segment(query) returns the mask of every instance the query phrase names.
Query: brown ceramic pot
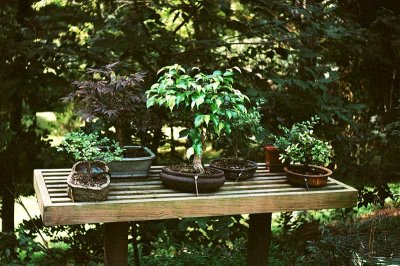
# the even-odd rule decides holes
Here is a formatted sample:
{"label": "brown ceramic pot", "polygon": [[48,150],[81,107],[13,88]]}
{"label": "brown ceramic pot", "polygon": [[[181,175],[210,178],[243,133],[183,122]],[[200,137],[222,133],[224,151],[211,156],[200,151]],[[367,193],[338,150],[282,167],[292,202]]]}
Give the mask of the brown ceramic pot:
{"label": "brown ceramic pot", "polygon": [[[215,174],[206,175],[200,174],[198,175],[190,173],[184,173],[172,170],[168,166],[163,168],[160,175],[163,185],[169,188],[180,191],[185,192],[198,193],[202,193],[213,192],[219,189],[225,182],[224,172],[217,169],[214,169]],[[195,179],[197,175],[197,179]]]}
{"label": "brown ceramic pot", "polygon": [[218,159],[210,161],[210,166],[213,168],[218,169],[223,171],[226,179],[232,181],[237,181],[242,180],[249,179],[253,177],[258,165],[254,161],[232,158],[222,158]]}
{"label": "brown ceramic pot", "polygon": [[297,164],[295,165],[284,166],[284,171],[286,172],[289,183],[296,186],[307,187],[321,187],[326,185],[329,177],[333,172],[329,169],[324,167],[313,165],[304,166],[304,165]]}

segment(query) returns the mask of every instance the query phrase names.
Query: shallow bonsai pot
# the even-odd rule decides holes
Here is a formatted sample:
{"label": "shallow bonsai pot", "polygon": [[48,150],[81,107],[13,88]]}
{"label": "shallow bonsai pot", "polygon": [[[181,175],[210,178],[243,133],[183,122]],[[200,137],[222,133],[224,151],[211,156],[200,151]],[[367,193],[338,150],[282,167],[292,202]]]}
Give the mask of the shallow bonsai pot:
{"label": "shallow bonsai pot", "polygon": [[[162,169],[160,175],[163,185],[168,188],[184,192],[198,193],[202,193],[213,192],[219,189],[225,182],[224,172],[217,169],[212,169],[212,171],[216,173],[210,174],[201,174],[197,175],[197,183],[195,179],[196,174],[192,173],[185,173],[177,171],[170,168],[174,166],[167,166]],[[197,184],[197,191],[196,188],[196,182]]]}
{"label": "shallow bonsai pot", "polygon": [[[113,161],[108,164],[112,178],[135,177],[144,177],[148,176],[149,169],[150,169],[152,161],[155,157],[155,154],[151,150],[146,147],[142,146],[124,146],[126,156],[123,157],[122,160],[117,161]],[[140,152],[139,157],[135,157],[129,154]]]}
{"label": "shallow bonsai pot", "polygon": [[83,174],[86,173],[87,166],[87,162],[78,162],[74,164],[70,173],[67,178],[68,189],[67,190],[68,195],[74,202],[79,201],[103,201],[107,199],[109,193],[110,177],[108,166],[104,162],[100,161],[96,161],[91,164],[91,169],[95,175],[102,175],[102,178],[106,178],[106,182],[98,186],[90,186],[78,184],[71,182],[75,175]]}
{"label": "shallow bonsai pot", "polygon": [[310,165],[309,164],[307,168],[303,165],[298,164],[294,165],[284,166],[284,171],[286,172],[289,183],[296,186],[307,187],[321,187],[326,185],[328,178],[332,173],[330,169],[323,167],[314,165]]}
{"label": "shallow bonsai pot", "polygon": [[265,157],[266,167],[270,172],[283,172],[284,165],[283,164],[279,158],[279,152],[278,148],[273,145],[267,145],[263,147]]}
{"label": "shallow bonsai pot", "polygon": [[222,170],[224,173],[226,179],[235,181],[248,179],[253,177],[258,165],[254,161],[232,158],[222,158],[218,159],[210,161],[210,166],[216,169]]}

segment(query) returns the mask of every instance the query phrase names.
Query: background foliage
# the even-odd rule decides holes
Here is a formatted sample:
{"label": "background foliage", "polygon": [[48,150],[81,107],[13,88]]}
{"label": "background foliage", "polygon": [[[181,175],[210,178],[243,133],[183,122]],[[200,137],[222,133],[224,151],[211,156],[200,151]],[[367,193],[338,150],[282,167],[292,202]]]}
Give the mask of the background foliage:
{"label": "background foliage", "polygon": [[[317,114],[322,120],[316,131],[317,135],[331,142],[335,152],[333,160],[335,177],[355,186],[360,190],[360,206],[375,203],[383,204],[385,198],[394,198],[389,182],[398,182],[400,174],[398,164],[400,157],[400,84],[399,80],[400,56],[400,7],[396,1],[312,0],[281,1],[275,0],[172,0],[130,0],[126,1],[104,0],[81,1],[45,0],[2,0],[0,4],[0,145],[0,178],[3,231],[14,231],[13,213],[14,197],[19,194],[32,194],[32,169],[70,165],[65,159],[57,155],[43,139],[51,132],[42,128],[36,112],[55,111],[64,122],[51,134],[56,135],[76,127],[70,106],[62,105],[60,98],[72,91],[71,83],[84,77],[86,68],[99,68],[113,62],[120,62],[115,70],[122,75],[138,72],[147,72],[144,87],[155,82],[157,70],[164,66],[177,63],[186,66],[199,66],[206,72],[238,66],[244,71],[236,88],[250,97],[252,102],[258,104],[262,117],[262,124],[268,132],[277,133],[277,124],[288,126]],[[168,142],[172,148],[180,143],[163,136],[162,126],[182,126],[180,119],[165,112],[159,112],[150,119],[153,123],[139,132],[129,132],[135,135],[131,140],[149,146],[154,151]],[[170,156],[158,155],[158,164],[180,160],[174,152]],[[107,129],[109,125],[100,121],[86,127]],[[256,158],[257,152],[246,152],[241,155]],[[107,136],[115,137],[115,133],[106,131]],[[154,234],[160,231],[153,227]]]}

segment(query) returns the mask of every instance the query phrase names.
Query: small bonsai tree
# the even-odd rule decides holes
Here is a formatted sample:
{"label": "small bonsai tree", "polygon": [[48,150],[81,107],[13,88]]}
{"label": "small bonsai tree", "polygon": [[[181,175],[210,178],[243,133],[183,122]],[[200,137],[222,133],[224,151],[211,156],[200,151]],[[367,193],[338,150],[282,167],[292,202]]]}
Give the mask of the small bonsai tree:
{"label": "small bonsai tree", "polygon": [[[191,68],[193,72],[197,71],[197,74],[186,74],[185,68],[175,63],[175,65],[163,67],[160,71],[161,75],[156,83],[152,85],[150,89],[146,91],[147,97],[147,108],[156,105],[163,106],[168,108],[172,111],[176,110],[178,117],[184,119],[189,117],[192,123],[184,135],[189,136],[192,144],[186,154],[189,159],[194,154],[193,165],[194,170],[203,173],[202,157],[206,146],[206,136],[207,130],[218,135],[231,133],[231,121],[242,113],[246,113],[248,109],[243,105],[248,98],[239,91],[233,88],[233,77],[234,73],[232,69],[228,69],[223,72],[218,70],[210,74],[200,73],[198,68]],[[240,71],[237,67],[236,70]]]}
{"label": "small bonsai tree", "polygon": [[239,158],[239,152],[240,148],[244,147],[248,148],[250,142],[252,137],[256,137],[256,138],[260,135],[262,138],[262,134],[266,132],[261,125],[261,116],[257,109],[254,108],[248,112],[244,113],[240,113],[231,123],[231,134],[225,136],[224,140],[227,144],[227,145],[232,147],[234,156],[235,158]]}
{"label": "small bonsai tree", "polygon": [[283,162],[288,161],[291,163],[298,163],[303,164],[307,167],[311,164],[315,164],[323,166],[328,164],[330,162],[330,158],[332,154],[332,148],[329,143],[318,139],[314,136],[313,128],[319,121],[319,117],[315,116],[308,121],[293,124],[290,129],[279,125],[279,127],[284,133],[280,136],[274,136],[274,145],[281,151],[280,156]]}
{"label": "small bonsai tree", "polygon": [[64,103],[71,101],[75,103],[78,112],[84,120],[89,119],[99,118],[114,124],[118,141],[121,146],[124,144],[124,124],[134,121],[138,124],[146,111],[146,101],[142,87],[144,77],[145,73],[136,73],[129,76],[120,76],[113,70],[118,63],[114,63],[98,69],[94,68],[88,68],[87,75],[91,76],[89,80],[81,81],[75,81],[76,90],[63,98]]}
{"label": "small bonsai tree", "polygon": [[81,131],[76,132],[70,132],[65,135],[63,140],[57,149],[59,151],[64,151],[72,155],[75,161],[79,161],[83,162],[87,164],[87,175],[83,178],[85,178],[84,182],[94,177],[91,167],[92,162],[96,160],[100,160],[106,163],[115,160],[120,160],[122,156],[123,149],[119,147],[118,143],[112,141],[106,137],[101,138],[97,133],[86,134]]}

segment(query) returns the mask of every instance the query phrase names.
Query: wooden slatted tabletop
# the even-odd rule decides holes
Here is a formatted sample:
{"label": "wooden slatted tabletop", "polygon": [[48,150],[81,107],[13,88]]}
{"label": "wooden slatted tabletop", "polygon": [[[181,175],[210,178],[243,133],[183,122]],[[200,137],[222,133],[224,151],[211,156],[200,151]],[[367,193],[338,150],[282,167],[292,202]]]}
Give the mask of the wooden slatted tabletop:
{"label": "wooden slatted tabletop", "polygon": [[66,192],[67,188],[66,178],[71,169],[43,169],[34,171],[34,186],[44,225],[60,225],[90,223],[117,222],[193,217],[216,216],[240,214],[263,213],[302,210],[351,207],[355,206],[357,199],[357,190],[334,179],[329,178],[328,185],[322,188],[315,188],[308,191],[303,188],[294,187],[288,183],[283,173],[271,173],[266,170],[265,165],[260,163],[254,178],[244,181],[233,182],[228,180],[221,189],[214,193],[196,195],[191,193],[184,193],[164,188],[159,177],[162,166],[152,166],[148,178],[111,179],[110,192],[108,200],[103,202],[73,202],[68,197]]}

